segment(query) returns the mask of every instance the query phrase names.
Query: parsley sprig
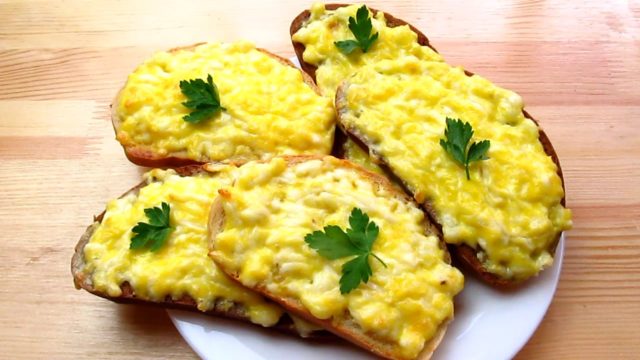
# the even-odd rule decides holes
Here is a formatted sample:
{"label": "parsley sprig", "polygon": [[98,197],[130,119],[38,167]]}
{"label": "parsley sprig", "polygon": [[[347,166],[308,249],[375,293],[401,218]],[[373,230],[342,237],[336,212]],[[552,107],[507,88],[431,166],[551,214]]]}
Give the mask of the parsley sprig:
{"label": "parsley sprig", "polygon": [[207,78],[207,82],[201,79],[182,80],[179,85],[182,93],[189,99],[181,104],[193,111],[190,114],[183,117],[184,120],[191,123],[199,123],[204,120],[209,118],[217,112],[221,110],[226,110],[220,103],[220,99],[217,87],[213,82],[211,74]]}
{"label": "parsley sprig", "polygon": [[173,229],[170,225],[170,207],[168,203],[162,202],[161,207],[155,207],[143,209],[150,223],[138,222],[137,225],[131,231],[136,234],[131,238],[130,249],[138,249],[147,248],[151,251],[154,252],[160,249],[165,242],[168,236]]}
{"label": "parsley sprig", "polygon": [[342,294],[347,294],[358,286],[362,282],[367,283],[372,271],[368,261],[369,255],[374,256],[384,267],[388,267],[382,260],[372,252],[372,246],[379,233],[379,228],[360,208],[353,208],[349,218],[350,228],[344,231],[339,227],[334,225],[325,226],[323,231],[316,231],[305,236],[305,242],[322,256],[332,260],[356,255],[356,257],[345,263],[342,267],[342,275],[340,279],[340,290]]}
{"label": "parsley sprig", "polygon": [[372,22],[366,5],[362,5],[357,11],[355,20],[353,17],[349,17],[349,28],[355,37],[355,40],[336,41],[334,43],[343,54],[351,54],[358,46],[365,54],[378,38],[378,33],[371,35],[372,27]]}
{"label": "parsley sprig", "polygon": [[488,159],[487,155],[490,145],[490,140],[483,140],[479,142],[474,142],[467,148],[469,142],[472,137],[474,132],[470,124],[459,119],[455,120],[447,117],[446,120],[445,139],[440,139],[440,144],[444,150],[448,153],[459,163],[465,167],[467,180],[470,180],[469,167],[469,163]]}

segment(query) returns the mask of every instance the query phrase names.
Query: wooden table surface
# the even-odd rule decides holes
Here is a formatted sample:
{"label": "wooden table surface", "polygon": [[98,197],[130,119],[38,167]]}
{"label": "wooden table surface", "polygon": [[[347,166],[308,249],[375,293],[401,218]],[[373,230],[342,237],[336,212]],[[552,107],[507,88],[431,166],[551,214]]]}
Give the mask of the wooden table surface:
{"label": "wooden table surface", "polygon": [[[106,202],[136,183],[144,170],[128,163],[114,137],[109,118],[109,103],[129,72],[154,51],[201,41],[231,41],[244,38],[285,57],[293,55],[287,29],[292,18],[310,3],[302,1],[206,1],[48,1],[0,0],[0,269],[3,277],[0,298],[0,358],[195,358],[162,309],[117,305],[74,289],[68,265],[74,245],[94,215],[102,210]],[[574,211],[574,229],[568,233],[564,266],[557,294],[541,326],[518,357],[523,359],[546,358],[636,358],[640,357],[640,65],[640,3],[636,1],[457,1],[372,1],[368,4],[408,21],[424,31],[449,62],[463,66],[523,95],[529,111],[539,120],[558,150],[565,174],[568,206]]]}

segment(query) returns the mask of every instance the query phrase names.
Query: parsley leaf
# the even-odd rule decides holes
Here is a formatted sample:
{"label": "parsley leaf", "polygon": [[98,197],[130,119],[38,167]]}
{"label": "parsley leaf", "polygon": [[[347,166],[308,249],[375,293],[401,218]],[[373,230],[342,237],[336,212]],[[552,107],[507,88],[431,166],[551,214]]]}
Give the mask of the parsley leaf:
{"label": "parsley leaf", "polygon": [[367,283],[369,278],[372,274],[372,270],[369,264],[367,254],[363,255],[360,255],[345,263],[342,267],[343,274],[340,280],[340,290],[342,294],[345,294],[356,288],[361,282]]}
{"label": "parsley leaf", "polygon": [[338,41],[334,42],[334,43],[342,53],[347,54],[347,55],[351,53],[357,48],[361,45],[355,40],[345,40],[343,41]]}
{"label": "parsley leaf", "polygon": [[170,207],[168,203],[162,202],[161,207],[155,207],[144,209],[145,214],[149,221],[149,223],[139,222],[137,224],[131,231],[136,234],[131,238],[130,249],[137,249],[148,248],[153,252],[154,252],[160,249],[168,236],[173,229],[170,225]]}
{"label": "parsley leaf", "polygon": [[354,208],[351,213],[349,219],[350,228],[345,231],[339,227],[334,225],[325,226],[323,231],[315,231],[305,236],[305,242],[322,256],[332,260],[350,256],[357,255],[356,257],[345,263],[342,267],[342,276],[340,280],[340,290],[342,294],[348,293],[354,289],[362,282],[367,283],[372,274],[372,270],[368,261],[368,256],[372,254],[384,267],[388,267],[380,258],[371,252],[372,246],[379,233],[379,229],[375,222],[371,221],[368,216],[358,208]]}
{"label": "parsley leaf", "polygon": [[340,227],[333,225],[324,227],[324,232],[320,231],[316,231],[306,236],[305,241],[321,255],[331,260],[333,260],[352,255],[360,250],[350,241],[348,236]]}
{"label": "parsley leaf", "polygon": [[364,5],[357,10],[357,11],[355,20],[353,17],[349,17],[349,28],[355,37],[355,40],[334,41],[335,46],[343,53],[347,55],[352,53],[358,46],[365,54],[378,38],[379,34],[377,33],[371,35],[372,28],[372,24],[367,7]]}
{"label": "parsley leaf", "polygon": [[201,79],[184,80],[180,81],[180,87],[181,91],[189,100],[181,104],[186,107],[193,110],[190,114],[183,117],[184,120],[191,123],[199,123],[204,120],[209,118],[217,112],[221,110],[227,110],[221,106],[218,90],[212,79],[211,75],[208,75],[207,82]]}
{"label": "parsley leaf", "polygon": [[467,151],[468,144],[472,137],[474,132],[470,124],[462,121],[459,119],[455,120],[447,117],[446,120],[445,139],[440,139],[440,144],[444,150],[448,153],[459,163],[465,166],[466,177],[470,181],[469,167],[469,163],[488,159],[487,155],[490,145],[490,140],[483,140],[479,142],[473,142]]}

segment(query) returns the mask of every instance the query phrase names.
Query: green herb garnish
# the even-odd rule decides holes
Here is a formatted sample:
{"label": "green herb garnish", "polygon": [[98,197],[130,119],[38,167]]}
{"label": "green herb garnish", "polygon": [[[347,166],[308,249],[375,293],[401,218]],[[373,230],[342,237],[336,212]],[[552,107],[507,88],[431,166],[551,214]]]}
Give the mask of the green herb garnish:
{"label": "green herb garnish", "polygon": [[334,43],[343,54],[351,54],[358,46],[365,54],[378,37],[378,32],[371,36],[372,24],[367,7],[364,5],[357,10],[357,11],[355,20],[353,17],[349,17],[349,28],[355,37],[355,40],[336,41]]}
{"label": "green herb garnish", "polygon": [[180,81],[180,88],[182,92],[189,100],[181,104],[193,111],[190,114],[183,117],[184,120],[191,123],[198,123],[213,116],[218,111],[227,109],[221,106],[217,87],[213,82],[211,75],[208,75],[207,82],[201,79],[184,80]]}
{"label": "green herb garnish", "polygon": [[462,121],[459,119],[455,120],[447,117],[446,120],[445,139],[440,139],[440,144],[444,150],[452,156],[456,161],[465,166],[466,176],[470,181],[469,166],[471,162],[479,161],[489,159],[486,155],[490,146],[490,140],[484,140],[472,143],[467,150],[467,146],[474,132],[470,124]]}
{"label": "green herb garnish", "polygon": [[356,257],[345,263],[342,267],[342,276],[340,279],[340,290],[342,294],[347,294],[358,286],[361,282],[367,283],[369,278],[373,273],[368,261],[368,256],[372,254],[384,267],[388,267],[381,259],[372,252],[372,246],[378,235],[379,229],[377,225],[372,221],[370,221],[368,215],[364,213],[358,208],[354,208],[351,212],[349,219],[350,228],[344,231],[339,227],[334,225],[324,226],[324,231],[316,231],[305,236],[305,241],[310,247],[314,249],[321,255],[331,260],[356,255]]}
{"label": "green herb garnish", "polygon": [[131,238],[130,249],[134,249],[149,248],[150,251],[155,252],[161,248],[169,234],[173,229],[170,225],[170,205],[162,201],[161,207],[156,207],[144,209],[144,211],[150,223],[138,222],[137,225],[131,231],[136,234]]}

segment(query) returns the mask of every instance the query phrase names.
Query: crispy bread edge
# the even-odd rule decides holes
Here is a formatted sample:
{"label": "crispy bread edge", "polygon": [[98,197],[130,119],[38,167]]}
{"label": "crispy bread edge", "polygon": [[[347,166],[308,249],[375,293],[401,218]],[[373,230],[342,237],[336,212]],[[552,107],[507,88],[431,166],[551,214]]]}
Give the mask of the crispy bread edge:
{"label": "crispy bread edge", "polygon": [[[250,288],[284,307],[288,311],[310,322],[314,323],[339,336],[379,356],[389,359],[399,359],[392,349],[391,345],[373,338],[362,331],[354,322],[353,318],[349,317],[339,324],[334,324],[331,319],[325,320],[315,318],[298,300],[291,298],[282,298],[270,293],[264,285],[258,285]],[[209,221],[209,255],[228,276],[241,284],[238,274],[226,269],[216,257],[214,251],[216,235],[224,228],[225,217],[221,196],[216,199],[212,205]],[[338,159],[343,167],[359,172],[366,178],[378,186],[387,190],[403,201],[408,201],[418,206],[413,199],[393,186],[386,177],[369,171],[356,164],[343,159]],[[449,319],[438,328],[434,337],[425,343],[423,349],[417,358],[423,360],[430,359],[433,353],[443,338],[448,324],[453,319]],[[312,160],[322,160],[325,156],[281,156],[286,160],[289,166]],[[425,227],[428,232],[439,234],[437,229],[425,216]],[[444,251],[445,259],[449,262],[450,258],[446,247],[442,241],[440,243]]]}

